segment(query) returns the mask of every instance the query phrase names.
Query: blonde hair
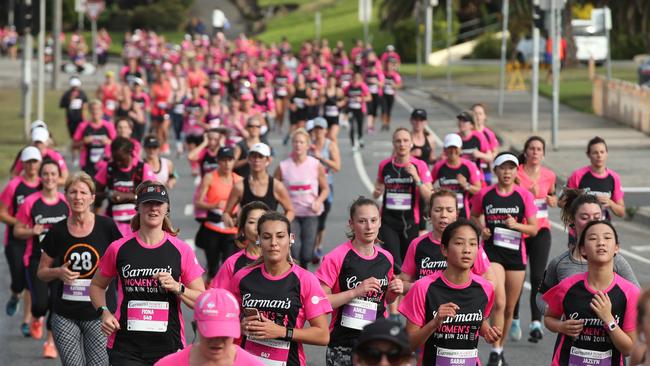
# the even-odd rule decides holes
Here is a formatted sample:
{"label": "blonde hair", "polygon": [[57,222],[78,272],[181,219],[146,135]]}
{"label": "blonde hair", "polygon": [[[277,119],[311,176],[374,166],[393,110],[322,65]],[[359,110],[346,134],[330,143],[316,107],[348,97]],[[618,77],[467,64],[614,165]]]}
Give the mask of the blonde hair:
{"label": "blonde hair", "polygon": [[298,135],[304,135],[308,142],[309,142],[311,138],[309,133],[308,133],[306,129],[301,127],[301,128],[296,129],[295,131],[291,133],[290,138],[291,136],[291,141],[293,142]]}
{"label": "blonde hair", "polygon": [[[169,214],[170,210],[170,205],[168,202],[168,211],[166,216],[164,217],[162,225],[162,230],[173,236],[177,236],[180,230],[178,228],[174,228],[168,214]],[[136,190],[136,197],[143,192],[146,188],[158,186],[167,191],[166,187],[162,183],[155,181],[148,180],[139,184]],[[132,218],[130,223],[131,229],[134,232],[139,230],[141,226],[140,217],[139,207],[136,206],[136,215]]]}
{"label": "blonde hair", "polygon": [[73,184],[78,183],[83,183],[88,186],[89,190],[90,190],[92,195],[95,195],[96,189],[94,181],[92,177],[86,173],[81,171],[74,174],[67,179],[64,186],[64,191],[67,193],[69,189]]}

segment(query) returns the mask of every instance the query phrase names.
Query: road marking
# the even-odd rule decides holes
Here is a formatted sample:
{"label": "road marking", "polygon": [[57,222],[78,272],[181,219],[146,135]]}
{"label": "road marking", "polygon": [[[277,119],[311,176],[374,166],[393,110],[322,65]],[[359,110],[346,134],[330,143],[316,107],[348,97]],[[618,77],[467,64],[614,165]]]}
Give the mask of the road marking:
{"label": "road marking", "polygon": [[623,192],[630,193],[650,193],[650,187],[622,187]]}
{"label": "road marking", "polygon": [[364,166],[362,157],[360,151],[353,152],[353,158],[355,166],[360,178],[362,183],[371,194],[374,190],[374,185],[367,172]]}
{"label": "road marking", "polygon": [[194,251],[196,251],[196,247],[195,244],[194,239],[190,238],[182,240],[189,245],[192,249]]}
{"label": "road marking", "polygon": [[193,204],[186,204],[184,208],[184,215],[187,216],[192,216],[194,212],[194,208]]}
{"label": "road marking", "polygon": [[643,252],[650,251],[650,245],[643,245],[641,246],[631,246],[631,249],[635,251]]}

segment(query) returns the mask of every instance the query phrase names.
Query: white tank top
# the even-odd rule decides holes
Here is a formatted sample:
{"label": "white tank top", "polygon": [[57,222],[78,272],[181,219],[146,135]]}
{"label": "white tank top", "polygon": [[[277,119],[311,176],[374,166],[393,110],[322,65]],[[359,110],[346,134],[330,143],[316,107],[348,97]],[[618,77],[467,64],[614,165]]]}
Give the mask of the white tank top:
{"label": "white tank top", "polygon": [[166,185],[169,180],[169,170],[168,159],[160,156],[159,160],[160,164],[160,168],[158,172],[154,172],[157,181]]}

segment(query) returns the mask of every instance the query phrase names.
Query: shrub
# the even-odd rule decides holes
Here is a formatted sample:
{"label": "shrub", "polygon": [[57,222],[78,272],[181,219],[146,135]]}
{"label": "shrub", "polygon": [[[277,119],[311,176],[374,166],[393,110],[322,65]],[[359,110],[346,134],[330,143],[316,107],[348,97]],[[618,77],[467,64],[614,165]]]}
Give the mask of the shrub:
{"label": "shrub", "polygon": [[[475,59],[497,59],[501,57],[501,39],[495,37],[495,33],[486,33],[479,38],[476,46],[473,52],[470,56],[470,58]],[[508,58],[512,50],[512,45],[509,39],[506,44],[507,44],[507,50],[506,54]]]}

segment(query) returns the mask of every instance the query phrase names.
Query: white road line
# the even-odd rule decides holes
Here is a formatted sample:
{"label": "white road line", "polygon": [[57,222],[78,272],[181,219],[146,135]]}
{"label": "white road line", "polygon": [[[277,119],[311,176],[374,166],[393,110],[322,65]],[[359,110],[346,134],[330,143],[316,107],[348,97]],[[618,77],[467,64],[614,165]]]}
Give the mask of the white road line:
{"label": "white road line", "polygon": [[353,152],[354,163],[362,183],[371,194],[374,190],[374,185],[367,172],[364,166],[361,154],[359,151]]}
{"label": "white road line", "polygon": [[190,238],[188,239],[184,239],[183,241],[187,243],[192,249],[194,251],[196,251],[196,247],[195,244],[194,239]]}
{"label": "white road line", "polygon": [[650,187],[622,187],[622,190],[627,193],[650,193]]}
{"label": "white road line", "polygon": [[635,251],[643,252],[650,251],[650,245],[642,245],[640,246],[631,246],[631,249]]}
{"label": "white road line", "polygon": [[187,216],[192,216],[194,212],[194,208],[193,204],[186,204],[184,208],[184,215]]}

